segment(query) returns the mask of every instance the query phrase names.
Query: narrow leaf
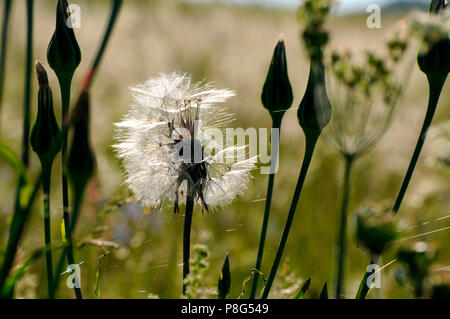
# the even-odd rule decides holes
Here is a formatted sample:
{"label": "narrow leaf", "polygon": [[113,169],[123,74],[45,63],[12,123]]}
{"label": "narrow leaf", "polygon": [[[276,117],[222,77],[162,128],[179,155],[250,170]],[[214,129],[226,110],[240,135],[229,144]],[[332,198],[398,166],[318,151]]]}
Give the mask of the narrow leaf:
{"label": "narrow leaf", "polygon": [[320,294],[319,300],[320,299],[328,299],[328,296],[327,283],[325,283]]}
{"label": "narrow leaf", "polygon": [[218,293],[219,299],[225,299],[230,290],[231,282],[231,274],[230,270],[229,257],[227,253],[222,269],[220,273],[218,284]]}
{"label": "narrow leaf", "polygon": [[298,293],[296,295],[294,299],[303,299],[303,298],[309,289],[311,281],[311,278],[309,278],[303,285],[300,289]]}

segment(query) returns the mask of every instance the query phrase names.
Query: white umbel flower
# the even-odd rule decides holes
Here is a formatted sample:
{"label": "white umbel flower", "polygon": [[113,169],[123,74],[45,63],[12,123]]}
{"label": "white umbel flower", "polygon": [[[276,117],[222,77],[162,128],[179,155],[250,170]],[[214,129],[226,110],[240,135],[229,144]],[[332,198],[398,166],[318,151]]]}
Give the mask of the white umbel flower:
{"label": "white umbel flower", "polygon": [[190,195],[204,210],[228,204],[245,190],[251,178],[250,171],[254,168],[255,158],[245,159],[244,147],[232,146],[208,155],[204,147],[214,145],[213,137],[203,133],[209,129],[222,130],[233,120],[232,115],[226,112],[224,108],[218,105],[234,95],[232,91],[215,89],[209,84],[191,84],[191,79],[187,74],[174,73],[163,74],[131,89],[134,97],[134,103],[122,122],[116,123],[116,138],[118,142],[114,147],[119,158],[123,159],[123,165],[127,175],[126,183],[136,197],[145,206],[159,209],[163,204],[173,202],[175,212],[179,212],[178,202]]}

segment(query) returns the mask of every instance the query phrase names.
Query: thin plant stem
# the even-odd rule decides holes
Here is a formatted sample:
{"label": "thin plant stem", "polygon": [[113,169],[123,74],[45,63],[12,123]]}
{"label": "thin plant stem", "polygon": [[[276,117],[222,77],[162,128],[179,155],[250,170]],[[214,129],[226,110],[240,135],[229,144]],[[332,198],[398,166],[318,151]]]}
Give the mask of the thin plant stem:
{"label": "thin plant stem", "polygon": [[[269,220],[270,212],[273,190],[275,174],[275,170],[277,163],[279,148],[279,139],[273,144],[271,155],[271,172],[269,176],[267,192],[265,204],[264,214],[259,244],[256,262],[255,266],[255,270],[250,295],[250,299],[254,299],[255,297],[258,284],[259,274],[262,262],[265,242]],[[273,119],[272,129],[280,129],[281,125],[282,117],[275,116],[271,118]],[[275,141],[271,141],[272,144]]]}
{"label": "thin plant stem", "polygon": [[[61,158],[62,162],[62,167],[64,168],[67,158],[67,151],[68,131],[67,118],[69,110],[70,105],[71,87],[72,77],[64,77],[59,79],[61,95],[62,111],[62,126],[61,124],[62,132],[62,154]],[[63,205],[63,214],[68,216],[64,216],[64,219],[69,219],[69,202],[68,181],[67,174],[63,168],[62,177],[62,183]]]}
{"label": "thin plant stem", "polygon": [[263,290],[262,299],[267,299],[282,257],[289,234],[294,218],[296,210],[303,186],[311,161],[314,151],[318,136],[314,135],[306,135],[306,144],[304,157],[301,169],[290,208],[289,212],[280,242],[277,250],[275,259],[270,273],[266,284]]}
{"label": "thin plant stem", "polygon": [[48,291],[48,295],[49,299],[54,299],[55,295],[54,291],[53,276],[52,252],[51,247],[51,232],[50,209],[50,193],[51,177],[51,173],[52,165],[43,165],[42,170],[42,176],[43,182],[42,186],[43,192],[44,218],[44,227],[45,247],[46,265],[47,273]]}
{"label": "thin plant stem", "polygon": [[2,24],[1,40],[0,49],[0,111],[1,107],[3,98],[4,80],[6,60],[7,44],[8,33],[9,23],[10,12],[11,10],[12,0],[4,0],[4,6]]}
{"label": "thin plant stem", "polygon": [[184,224],[183,237],[183,296],[186,289],[185,280],[190,270],[189,264],[190,254],[190,245],[191,235],[192,221],[194,205],[194,195],[189,191],[192,187],[192,184],[189,180],[188,184],[188,194],[186,198],[186,204]]}
{"label": "thin plant stem", "polygon": [[339,233],[337,241],[337,275],[336,298],[340,300],[344,285],[345,266],[346,252],[347,226],[348,214],[348,208],[350,189],[350,185],[351,171],[354,158],[350,155],[345,155],[345,168],[343,182],[343,188],[341,208],[340,224]]}
{"label": "thin plant stem", "polygon": [[429,97],[428,107],[421,131],[414,150],[408,169],[402,183],[401,187],[394,204],[392,210],[396,214],[400,208],[402,202],[412,176],[419,157],[424,143],[426,138],[427,133],[432,121],[445,80],[445,79],[434,81],[434,82],[429,79],[429,88],[430,92]]}
{"label": "thin plant stem", "polygon": [[33,10],[34,0],[27,0],[27,30],[26,51],[25,74],[24,99],[24,105],[23,110],[24,114],[23,123],[22,151],[22,160],[25,166],[28,167],[29,157],[29,152],[30,120],[30,112],[31,90],[32,61],[33,37]]}

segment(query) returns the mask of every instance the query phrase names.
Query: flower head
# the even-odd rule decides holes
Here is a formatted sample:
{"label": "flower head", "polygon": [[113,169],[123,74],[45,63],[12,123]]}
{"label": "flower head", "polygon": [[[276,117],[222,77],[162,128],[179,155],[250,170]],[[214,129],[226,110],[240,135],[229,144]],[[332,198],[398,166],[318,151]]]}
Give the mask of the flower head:
{"label": "flower head", "polygon": [[161,75],[133,88],[135,102],[122,122],[116,124],[118,144],[114,145],[118,157],[123,159],[123,164],[128,177],[125,182],[143,205],[158,209],[166,202],[173,202],[175,212],[179,212],[178,203],[180,198],[191,196],[205,209],[221,206],[229,203],[245,189],[251,177],[250,170],[254,168],[255,158],[246,159],[244,146],[232,146],[221,149],[217,137],[233,119],[232,115],[226,112],[224,108],[218,105],[234,95],[232,91],[215,89],[209,84],[191,84],[191,79],[187,74],[174,73]]}

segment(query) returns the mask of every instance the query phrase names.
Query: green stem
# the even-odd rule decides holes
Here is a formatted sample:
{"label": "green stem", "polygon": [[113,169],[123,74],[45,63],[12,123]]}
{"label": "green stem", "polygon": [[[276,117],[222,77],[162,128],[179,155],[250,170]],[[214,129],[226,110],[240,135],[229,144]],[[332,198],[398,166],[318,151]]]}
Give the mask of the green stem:
{"label": "green stem", "polygon": [[64,169],[66,161],[67,155],[68,128],[68,126],[66,122],[69,111],[70,103],[71,90],[72,76],[65,77],[59,78],[60,89],[61,93],[62,109],[62,120],[61,124],[62,132],[62,157],[61,155],[63,169],[62,178],[63,207],[63,215],[68,215],[63,218],[68,218],[69,212],[69,204],[68,185],[68,181],[67,174]]}
{"label": "green stem", "polygon": [[2,31],[0,49],[0,110],[2,104],[4,84],[4,80],[6,60],[7,42],[8,32],[9,20],[12,2],[12,0],[4,0],[4,6],[2,24]]}
{"label": "green stem", "polygon": [[427,132],[431,124],[438,102],[446,77],[438,80],[432,81],[429,77],[428,79],[430,92],[428,106],[426,114],[419,137],[416,144],[408,169],[402,183],[401,187],[394,204],[392,209],[394,213],[397,213],[400,208],[403,199],[414,171],[416,165],[422,149],[423,145],[425,141]]}
{"label": "green stem", "polygon": [[[259,274],[262,262],[265,242],[269,220],[270,212],[273,190],[275,174],[275,170],[277,163],[279,148],[279,140],[274,143],[276,144],[270,144],[273,146],[271,152],[271,172],[273,172],[269,176],[267,192],[263,220],[258,250],[253,281],[250,294],[250,299],[254,299],[255,297],[258,284]],[[280,129],[282,120],[282,117],[276,116],[272,116],[272,129]],[[280,133],[278,136],[280,137]]]}
{"label": "green stem", "polygon": [[192,186],[191,182],[188,182],[188,195],[186,199],[186,205],[184,225],[183,236],[183,295],[185,294],[186,286],[184,281],[189,273],[190,246],[191,233],[192,221],[194,205],[194,197],[189,189],[193,187]]}
{"label": "green stem", "polygon": [[32,61],[32,53],[33,31],[33,8],[34,0],[27,0],[27,30],[26,53],[25,76],[24,99],[24,106],[23,110],[24,114],[23,125],[22,150],[22,160],[25,166],[28,167],[29,157],[29,146],[30,124],[30,112],[31,90]]}
{"label": "green stem", "polygon": [[2,268],[0,271],[0,292],[3,291],[4,286],[14,261],[18,246],[24,230],[26,222],[28,218],[34,201],[36,197],[42,181],[42,175],[40,174],[35,184],[26,204],[22,207],[20,198],[24,195],[24,176],[20,174],[19,179],[17,197],[15,203],[15,208],[11,223],[8,241]]}
{"label": "green stem", "polygon": [[42,187],[43,191],[44,218],[44,229],[45,245],[46,265],[47,271],[48,291],[48,295],[49,299],[54,299],[53,269],[52,257],[51,242],[51,233],[50,200],[51,173],[52,166],[51,164],[49,165],[42,165],[42,169],[43,183]]}
{"label": "green stem", "polygon": [[347,225],[348,215],[348,207],[350,188],[350,180],[351,172],[353,161],[353,156],[345,156],[345,168],[343,186],[340,226],[339,234],[337,244],[337,259],[338,271],[336,291],[336,298],[340,300],[344,285],[345,262],[346,254]]}
{"label": "green stem", "polygon": [[264,288],[262,296],[262,299],[267,299],[268,296],[279,266],[281,259],[288,237],[293,221],[295,214],[297,206],[301,193],[306,176],[311,162],[318,136],[312,135],[306,135],[306,142],[305,153],[301,169],[294,194],[291,204],[288,216],[283,232],[281,240],[279,244],[274,262],[265,287]]}

